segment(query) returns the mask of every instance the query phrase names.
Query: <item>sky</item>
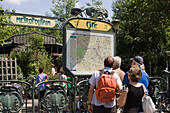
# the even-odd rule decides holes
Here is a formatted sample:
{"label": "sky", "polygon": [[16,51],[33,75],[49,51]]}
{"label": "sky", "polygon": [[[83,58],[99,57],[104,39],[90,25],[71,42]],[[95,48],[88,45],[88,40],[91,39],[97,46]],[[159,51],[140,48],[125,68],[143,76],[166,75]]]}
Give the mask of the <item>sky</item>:
{"label": "sky", "polygon": [[[27,14],[40,15],[45,16],[46,13],[52,14],[52,11],[51,13],[50,8],[53,8],[52,0],[3,0],[5,1],[0,1],[0,6],[4,9],[10,9],[10,11],[13,9],[17,10],[16,11],[16,13],[23,13]],[[108,15],[109,17],[107,18],[111,20],[111,15],[112,17],[113,13],[111,9],[112,1],[115,1],[113,0],[102,0],[102,4],[103,4],[102,6],[108,10]],[[91,3],[91,0],[79,0],[79,1],[76,5],[77,8],[83,7],[83,5],[86,9],[86,3]]]}

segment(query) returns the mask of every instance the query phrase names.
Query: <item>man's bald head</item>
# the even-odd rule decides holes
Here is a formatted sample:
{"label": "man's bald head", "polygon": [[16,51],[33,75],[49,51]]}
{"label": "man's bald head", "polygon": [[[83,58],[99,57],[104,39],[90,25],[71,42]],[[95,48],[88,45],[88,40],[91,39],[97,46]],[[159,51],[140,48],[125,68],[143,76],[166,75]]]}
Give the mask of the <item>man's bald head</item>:
{"label": "man's bald head", "polygon": [[109,57],[105,58],[104,62],[104,66],[107,67],[113,68],[112,67],[114,60],[112,56],[107,56]]}

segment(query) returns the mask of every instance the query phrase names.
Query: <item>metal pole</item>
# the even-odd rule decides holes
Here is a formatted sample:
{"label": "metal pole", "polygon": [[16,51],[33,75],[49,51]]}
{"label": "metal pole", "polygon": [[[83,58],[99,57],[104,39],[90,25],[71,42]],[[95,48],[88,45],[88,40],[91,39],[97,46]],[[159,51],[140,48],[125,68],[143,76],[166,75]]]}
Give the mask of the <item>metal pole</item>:
{"label": "metal pole", "polygon": [[149,62],[150,66],[149,65],[150,68],[150,77],[151,75],[151,61]]}
{"label": "metal pole", "polygon": [[39,101],[40,99],[40,90],[38,88],[38,113],[40,113],[40,108],[41,102]]}
{"label": "metal pole", "polygon": [[167,64],[166,70],[164,70],[165,74],[167,87],[167,92],[169,89],[169,76],[170,72],[168,70],[168,61],[166,61],[166,66]]}
{"label": "metal pole", "polygon": [[28,101],[27,97],[28,99],[28,89],[26,89],[26,112],[27,113],[27,106],[28,102],[27,101]]}
{"label": "metal pole", "polygon": [[33,76],[32,82],[33,86],[32,84],[32,112],[35,113],[34,98],[35,94],[34,95],[35,86],[34,82],[35,78]]}
{"label": "metal pole", "polygon": [[53,28],[45,27],[33,26],[24,25],[16,24],[6,23],[0,22],[0,24],[6,25],[15,26],[28,27],[39,28],[48,29],[57,30],[61,30],[63,29],[57,28]]}
{"label": "metal pole", "polygon": [[76,87],[77,76],[76,75],[73,79],[73,86],[74,84],[73,89],[73,113],[76,113],[76,89],[77,85]]}

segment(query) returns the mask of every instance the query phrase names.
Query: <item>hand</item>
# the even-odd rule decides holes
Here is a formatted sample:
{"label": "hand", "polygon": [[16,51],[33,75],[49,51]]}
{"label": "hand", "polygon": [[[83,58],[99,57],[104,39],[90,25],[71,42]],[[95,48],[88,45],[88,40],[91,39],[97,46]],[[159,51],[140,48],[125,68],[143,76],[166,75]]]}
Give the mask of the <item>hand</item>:
{"label": "hand", "polygon": [[128,92],[128,86],[127,88],[125,84],[122,88],[123,93],[124,92]]}
{"label": "hand", "polygon": [[93,113],[93,106],[92,105],[88,105],[88,111],[91,113]]}

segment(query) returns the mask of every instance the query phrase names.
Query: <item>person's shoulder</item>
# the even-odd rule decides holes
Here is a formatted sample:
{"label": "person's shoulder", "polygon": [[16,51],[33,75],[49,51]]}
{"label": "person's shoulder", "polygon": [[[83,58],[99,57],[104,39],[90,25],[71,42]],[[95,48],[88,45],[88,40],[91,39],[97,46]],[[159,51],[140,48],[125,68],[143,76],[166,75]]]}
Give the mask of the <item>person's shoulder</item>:
{"label": "person's shoulder", "polygon": [[142,83],[138,83],[140,82],[136,83],[140,86],[144,86],[144,84]]}
{"label": "person's shoulder", "polygon": [[93,75],[101,74],[100,73],[104,70],[96,70],[98,71],[94,71]]}
{"label": "person's shoulder", "polygon": [[15,87],[20,87],[22,85],[15,83],[17,84],[14,84]]}
{"label": "person's shoulder", "polygon": [[147,92],[145,85],[142,83],[137,83],[141,85],[139,86],[142,86],[144,90],[144,92]]}
{"label": "person's shoulder", "polygon": [[124,76],[125,74],[125,72],[119,68],[115,70],[112,70],[117,73],[118,73],[118,76],[120,74]]}
{"label": "person's shoulder", "polygon": [[113,75],[114,77],[119,76],[117,72],[114,72]]}
{"label": "person's shoulder", "polygon": [[45,73],[43,73],[43,75],[48,75]]}
{"label": "person's shoulder", "polygon": [[93,79],[98,78],[101,74],[100,70],[96,70],[98,71],[94,71],[91,77],[91,79]]}
{"label": "person's shoulder", "polygon": [[128,75],[128,70],[125,74],[125,77],[129,76]]}
{"label": "person's shoulder", "polygon": [[62,75],[66,78],[68,77],[66,75]]}
{"label": "person's shoulder", "polygon": [[126,73],[124,71],[120,69],[120,72],[124,74]]}
{"label": "person's shoulder", "polygon": [[145,71],[141,70],[142,76],[144,76],[149,77],[149,76]]}
{"label": "person's shoulder", "polygon": [[39,77],[40,74],[39,74],[35,77]]}
{"label": "person's shoulder", "polygon": [[113,76],[116,80],[120,80],[121,82],[121,80],[118,74],[115,72],[114,74],[113,72]]}

